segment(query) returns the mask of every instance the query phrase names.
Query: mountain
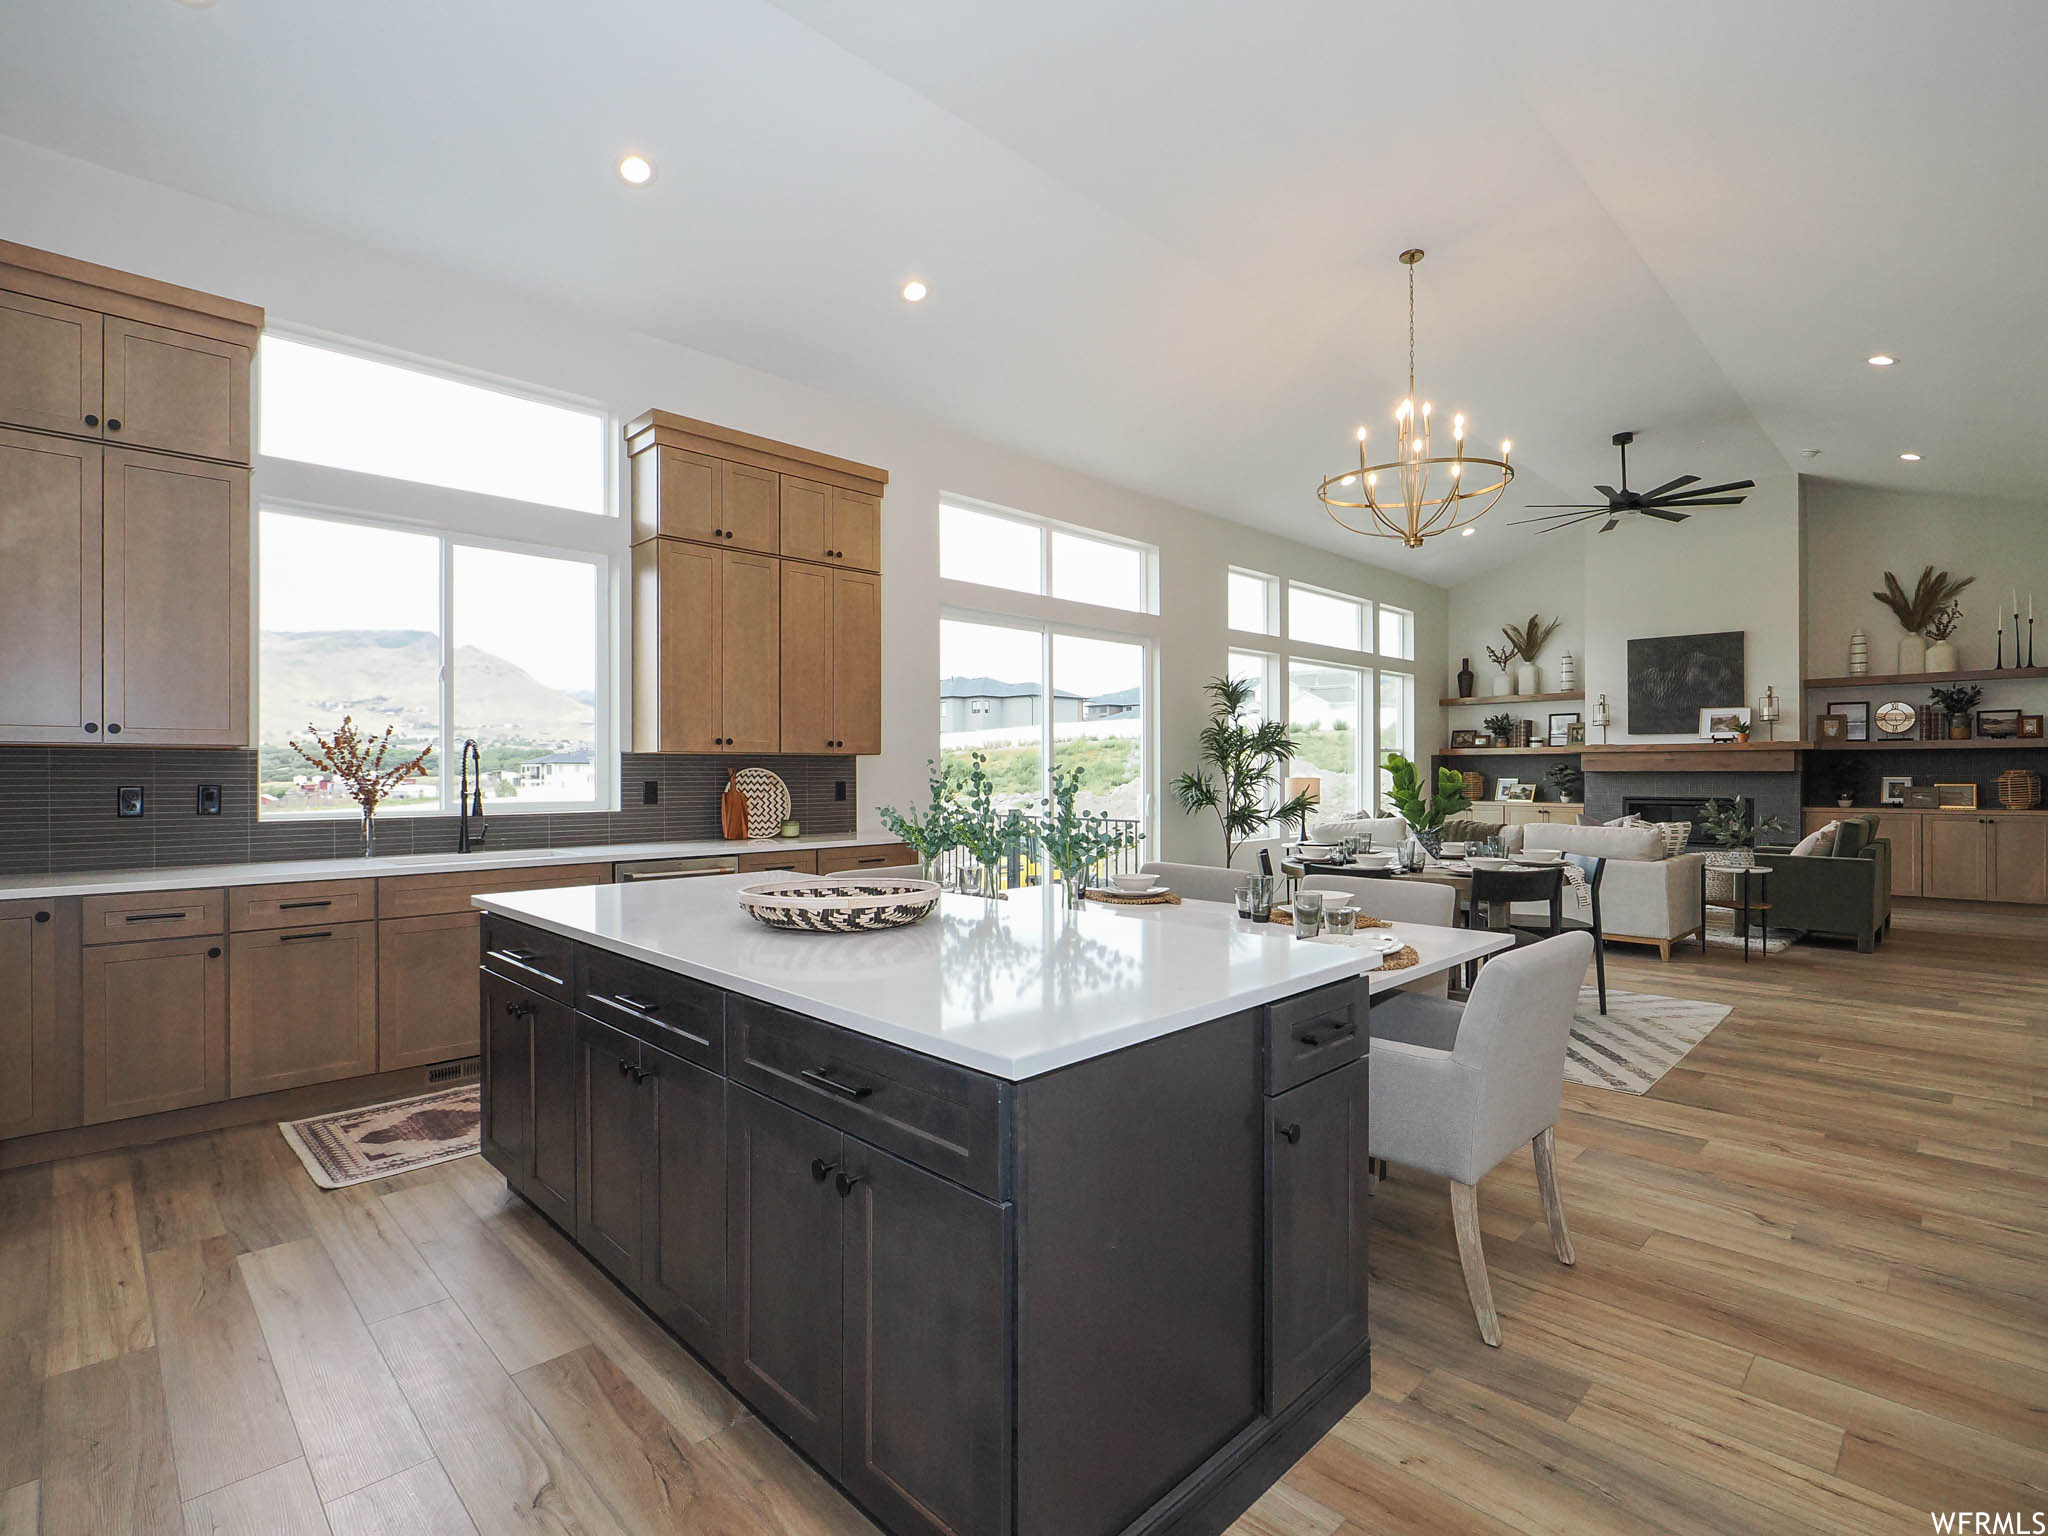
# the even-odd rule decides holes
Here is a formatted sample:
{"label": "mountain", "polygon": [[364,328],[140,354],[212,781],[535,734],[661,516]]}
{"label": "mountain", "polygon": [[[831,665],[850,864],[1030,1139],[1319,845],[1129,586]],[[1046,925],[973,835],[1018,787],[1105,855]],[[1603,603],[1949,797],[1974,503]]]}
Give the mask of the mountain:
{"label": "mountain", "polygon": [[[261,743],[279,745],[314,724],[326,731],[351,714],[360,729],[380,732],[391,724],[400,738],[416,738],[432,732],[439,716],[440,641],[431,633],[413,630],[356,630],[284,632],[266,630],[260,635]],[[457,736],[474,736],[485,745],[501,741],[566,744],[590,741],[595,713],[590,702],[543,684],[502,656],[465,645],[455,650]]]}

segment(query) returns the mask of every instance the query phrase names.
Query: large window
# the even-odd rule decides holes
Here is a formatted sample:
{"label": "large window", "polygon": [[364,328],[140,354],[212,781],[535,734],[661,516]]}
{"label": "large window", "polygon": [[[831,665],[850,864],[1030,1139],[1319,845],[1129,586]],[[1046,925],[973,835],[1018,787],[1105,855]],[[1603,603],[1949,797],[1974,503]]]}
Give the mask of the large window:
{"label": "large window", "polygon": [[390,764],[431,747],[429,774],[395,789],[386,809],[430,810],[453,805],[457,747],[466,738],[479,742],[485,800],[499,809],[593,807],[605,802],[598,773],[602,561],[596,557],[544,555],[472,545],[454,538],[266,509],[261,518],[259,781],[265,816],[349,811],[346,789],[321,775],[288,746],[315,725],[328,732],[346,716],[366,735],[391,731]]}
{"label": "large window", "polygon": [[1275,578],[1232,567],[1227,576],[1228,627],[1233,631],[1269,635],[1278,633],[1279,583]]}
{"label": "large window", "polygon": [[511,394],[472,382],[272,334],[262,338],[259,449],[263,455],[593,514],[606,513],[606,417],[600,412]]}
{"label": "large window", "polygon": [[1288,592],[1288,635],[1290,639],[1352,651],[1367,650],[1371,605],[1363,600],[1290,582]]}
{"label": "large window", "polygon": [[1379,711],[1376,762],[1380,765],[1375,778],[1382,801],[1391,786],[1390,776],[1383,765],[1387,752],[1397,752],[1412,760],[1415,755],[1414,724],[1414,679],[1411,675],[1381,670],[1378,679]]}
{"label": "large window", "polygon": [[998,809],[1034,810],[1049,788],[1048,764],[1084,770],[1078,806],[1124,820],[1143,821],[1148,811],[1145,796],[1148,648],[1143,642],[1076,634],[1048,627],[948,618],[940,623],[940,742],[942,767],[950,777],[964,780],[976,751],[983,755]]}
{"label": "large window", "polygon": [[1156,552],[1145,546],[1012,513],[950,500],[940,506],[940,562],[942,578],[1136,613],[1156,613]]}
{"label": "large window", "polygon": [[1382,603],[1377,608],[1378,632],[1377,650],[1383,658],[1413,660],[1415,656],[1415,617],[1411,612]]}
{"label": "large window", "polygon": [[1359,814],[1370,809],[1364,766],[1370,745],[1363,705],[1368,674],[1362,669],[1293,658],[1288,664],[1288,730],[1298,746],[1288,777],[1316,779],[1320,817],[1331,818]]}
{"label": "large window", "polygon": [[386,804],[390,811],[452,809],[463,741],[479,744],[484,800],[497,810],[608,808],[616,802],[616,762],[609,729],[611,560],[621,532],[607,511],[604,413],[287,338],[264,337],[259,436],[266,492],[258,524],[258,736],[261,815],[350,814],[351,802],[287,745],[351,719],[363,735],[391,735],[387,766],[431,748],[427,776],[398,787]]}

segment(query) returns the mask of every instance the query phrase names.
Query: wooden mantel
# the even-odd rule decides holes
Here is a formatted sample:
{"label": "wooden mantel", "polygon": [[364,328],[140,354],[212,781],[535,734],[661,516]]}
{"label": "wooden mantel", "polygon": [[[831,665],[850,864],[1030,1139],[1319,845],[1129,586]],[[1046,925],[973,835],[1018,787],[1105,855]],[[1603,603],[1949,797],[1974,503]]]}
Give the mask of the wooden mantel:
{"label": "wooden mantel", "polygon": [[1729,745],[1679,742],[1588,745],[1583,750],[1581,766],[1585,773],[1791,773],[1799,771],[1801,752],[1812,748],[1811,742],[1794,741]]}

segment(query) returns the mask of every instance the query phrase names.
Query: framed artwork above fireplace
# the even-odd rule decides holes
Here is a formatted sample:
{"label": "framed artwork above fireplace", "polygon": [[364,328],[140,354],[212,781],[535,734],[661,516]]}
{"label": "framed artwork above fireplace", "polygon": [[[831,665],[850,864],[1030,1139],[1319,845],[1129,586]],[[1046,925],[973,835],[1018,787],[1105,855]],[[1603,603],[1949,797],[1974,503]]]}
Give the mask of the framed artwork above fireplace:
{"label": "framed artwork above fireplace", "polygon": [[1627,641],[1627,685],[1628,731],[1635,736],[1695,735],[1702,710],[1721,707],[1746,698],[1744,631],[1637,638]]}

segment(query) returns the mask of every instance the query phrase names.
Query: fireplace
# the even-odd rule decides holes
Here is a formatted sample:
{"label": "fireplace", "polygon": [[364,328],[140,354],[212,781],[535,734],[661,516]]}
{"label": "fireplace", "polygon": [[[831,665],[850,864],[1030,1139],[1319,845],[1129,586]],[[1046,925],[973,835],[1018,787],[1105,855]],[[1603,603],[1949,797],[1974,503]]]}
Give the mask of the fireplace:
{"label": "fireplace", "polygon": [[[1704,848],[1715,845],[1705,836],[1702,825],[1708,798],[1634,795],[1622,799],[1622,813],[1639,817],[1648,822],[1663,823],[1690,822],[1692,828],[1687,847]],[[1746,800],[1743,805],[1746,825],[1752,814]]]}
{"label": "fireplace", "polygon": [[[1583,798],[1587,820],[1597,825],[1631,813],[1649,821],[1691,822],[1693,847],[1712,847],[1700,835],[1701,810],[1706,802],[1746,799],[1753,824],[1772,817],[1787,831],[1798,828],[1801,818],[1801,776],[1796,772],[1605,772],[1588,769],[1584,778]],[[1780,840],[1774,833],[1766,841]]]}

